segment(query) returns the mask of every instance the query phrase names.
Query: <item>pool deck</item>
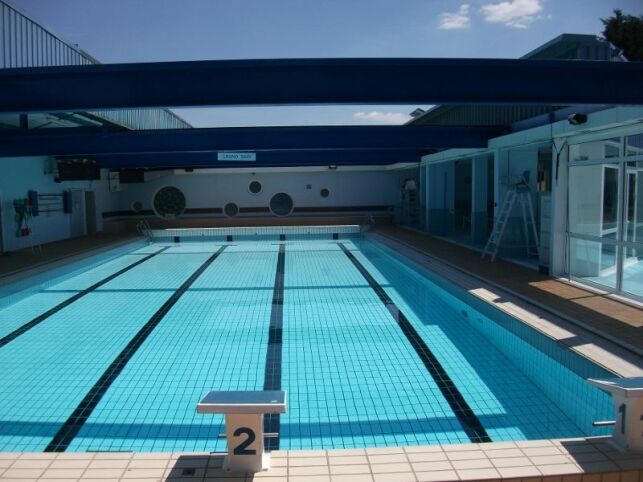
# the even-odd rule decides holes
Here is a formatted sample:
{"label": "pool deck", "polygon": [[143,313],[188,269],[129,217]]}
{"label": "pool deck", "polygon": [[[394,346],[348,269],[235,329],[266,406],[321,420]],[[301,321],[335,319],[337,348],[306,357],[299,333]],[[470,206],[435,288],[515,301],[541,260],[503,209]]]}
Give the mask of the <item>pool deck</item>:
{"label": "pool deck", "polygon": [[102,233],[78,237],[25,248],[0,255],[0,277],[9,276],[25,270],[41,267],[47,268],[48,264],[58,261],[63,261],[77,255],[89,255],[102,248],[110,248],[137,237],[132,233]]}
{"label": "pool deck", "polygon": [[639,355],[643,355],[643,310],[633,305],[561,280],[555,279],[528,268],[500,259],[492,262],[487,259],[481,259],[479,252],[430,236],[396,226],[378,226],[372,232],[385,238],[393,240],[438,260],[464,273],[484,281],[516,296],[534,305],[545,309],[571,322],[577,323],[584,328],[630,349]]}
{"label": "pool deck", "polygon": [[255,480],[269,482],[401,482],[483,480],[582,482],[643,482],[643,457],[639,454],[627,454],[616,451],[603,436],[589,439],[548,440],[478,444],[374,448],[363,449],[272,452],[271,470],[256,474],[230,473],[222,470],[223,454],[199,453],[131,453],[127,452],[99,453],[0,453],[0,478],[4,481],[139,481],[241,482]]}

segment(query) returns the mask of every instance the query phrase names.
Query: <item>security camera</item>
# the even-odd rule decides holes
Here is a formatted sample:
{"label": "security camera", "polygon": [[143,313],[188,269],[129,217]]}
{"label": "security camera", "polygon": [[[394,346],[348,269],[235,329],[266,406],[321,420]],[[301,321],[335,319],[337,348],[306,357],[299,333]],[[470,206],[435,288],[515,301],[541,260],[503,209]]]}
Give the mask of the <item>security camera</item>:
{"label": "security camera", "polygon": [[574,125],[579,125],[583,124],[587,122],[587,116],[586,114],[578,113],[574,113],[570,115],[567,117],[569,124]]}

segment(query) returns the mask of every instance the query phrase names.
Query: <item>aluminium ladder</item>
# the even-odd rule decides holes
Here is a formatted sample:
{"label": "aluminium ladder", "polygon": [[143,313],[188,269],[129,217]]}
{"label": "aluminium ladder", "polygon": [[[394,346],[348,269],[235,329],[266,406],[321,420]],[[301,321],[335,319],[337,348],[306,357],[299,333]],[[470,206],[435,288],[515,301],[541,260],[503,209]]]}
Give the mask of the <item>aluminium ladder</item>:
{"label": "aluminium ladder", "polygon": [[[522,176],[518,183],[511,185],[504,198],[497,221],[495,222],[490,236],[482,253],[482,259],[487,255],[491,255],[491,261],[494,261],[501,243],[509,217],[517,200],[521,207],[521,211],[526,248],[528,257],[534,255],[539,256],[539,242],[531,197],[531,191],[526,177]],[[530,227],[533,235],[534,244],[529,244],[529,235]]]}

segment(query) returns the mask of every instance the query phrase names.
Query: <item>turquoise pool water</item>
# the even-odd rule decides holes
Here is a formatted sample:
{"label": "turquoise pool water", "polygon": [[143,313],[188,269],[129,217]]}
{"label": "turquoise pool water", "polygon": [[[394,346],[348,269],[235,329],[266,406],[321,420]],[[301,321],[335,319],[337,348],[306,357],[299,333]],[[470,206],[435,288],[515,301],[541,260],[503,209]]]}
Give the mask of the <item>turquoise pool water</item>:
{"label": "turquoise pool water", "polygon": [[28,296],[0,309],[0,451],[224,451],[222,416],[196,414],[195,405],[209,390],[256,390],[276,388],[288,390],[288,413],[269,423],[281,436],[269,442],[281,450],[517,440],[604,434],[606,429],[593,429],[591,421],[611,418],[611,399],[584,381],[586,377],[610,376],[605,371],[453,287],[413,267],[382,246],[361,238],[335,239],[281,241],[277,239],[170,243],[157,243],[111,259],[30,292]]}

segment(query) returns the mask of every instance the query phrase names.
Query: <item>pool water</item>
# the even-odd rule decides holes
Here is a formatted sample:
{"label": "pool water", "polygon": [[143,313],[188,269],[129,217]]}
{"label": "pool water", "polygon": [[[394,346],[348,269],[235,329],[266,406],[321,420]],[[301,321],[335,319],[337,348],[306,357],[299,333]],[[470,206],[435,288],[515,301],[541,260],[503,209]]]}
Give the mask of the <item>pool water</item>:
{"label": "pool water", "polygon": [[209,390],[288,390],[288,412],[267,422],[280,438],[269,441],[271,448],[302,449],[480,442],[600,435],[606,430],[593,428],[590,422],[611,417],[611,399],[584,381],[587,376],[602,377],[610,374],[494,309],[476,305],[467,294],[423,272],[376,243],[362,238],[330,239],[156,243],[115,258],[40,289],[0,310],[0,451],[224,451],[223,416],[196,414],[196,404]]}

